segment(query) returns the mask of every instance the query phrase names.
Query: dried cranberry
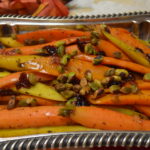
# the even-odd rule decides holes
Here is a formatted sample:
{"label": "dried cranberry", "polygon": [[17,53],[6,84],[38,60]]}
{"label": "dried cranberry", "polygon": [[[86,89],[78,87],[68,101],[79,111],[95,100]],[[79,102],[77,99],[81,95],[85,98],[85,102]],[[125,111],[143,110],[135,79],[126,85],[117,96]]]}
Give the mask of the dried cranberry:
{"label": "dried cranberry", "polygon": [[80,95],[78,95],[76,96],[77,100],[75,103],[76,106],[89,106],[90,104],[89,103],[84,96]]}
{"label": "dried cranberry", "polygon": [[26,73],[21,73],[20,77],[19,78],[19,82],[16,83],[16,88],[18,89],[22,87],[26,88],[30,88],[32,84],[30,82]]}
{"label": "dried cranberry", "polygon": [[84,52],[85,42],[80,40],[79,38],[77,41],[77,45],[80,51],[83,52]]}
{"label": "dried cranberry", "polygon": [[48,45],[48,46],[43,47],[44,51],[45,49],[47,53],[51,56],[53,56],[57,54],[57,47]]}

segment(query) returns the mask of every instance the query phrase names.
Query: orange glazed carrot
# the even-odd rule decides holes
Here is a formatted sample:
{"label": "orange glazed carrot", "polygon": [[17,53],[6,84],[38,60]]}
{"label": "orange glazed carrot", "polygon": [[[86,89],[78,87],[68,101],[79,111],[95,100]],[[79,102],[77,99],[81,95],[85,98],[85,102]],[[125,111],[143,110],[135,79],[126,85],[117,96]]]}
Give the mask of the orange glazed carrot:
{"label": "orange glazed carrot", "polygon": [[149,118],[150,116],[150,106],[146,106],[138,105],[133,106],[140,112],[148,116]]}
{"label": "orange glazed carrot", "polygon": [[[111,110],[104,108],[97,107],[91,106],[92,107],[84,106],[82,107],[76,107],[74,111],[71,115],[71,119],[77,123],[87,127],[99,129],[106,130],[142,130],[149,131],[150,129],[150,121],[142,119],[136,116],[131,116],[121,113]],[[93,119],[90,119],[91,118]]]}
{"label": "orange glazed carrot", "polygon": [[81,60],[73,59],[71,59],[70,62],[69,62],[67,67],[68,71],[73,72],[75,72],[77,77],[80,79],[84,77],[85,72],[88,70],[90,70],[92,74],[94,79],[98,79],[100,80],[104,78],[104,76],[105,72],[110,68],[102,65],[98,65],[96,66],[92,65],[92,63]]}
{"label": "orange glazed carrot", "polygon": [[[31,98],[36,100],[37,104],[41,106],[50,106],[58,104],[58,102],[49,100],[42,98],[34,96],[28,95],[19,95],[15,97],[15,100],[19,101],[22,100],[31,99]],[[11,98],[11,96],[0,96],[0,102],[6,102],[10,100]]]}
{"label": "orange glazed carrot", "polygon": [[63,107],[57,106],[40,106],[36,107],[23,107],[17,108],[10,110],[1,110],[0,113],[0,127],[1,129],[14,128],[27,128],[34,127],[51,126],[68,125],[72,122],[69,118],[60,116],[59,114],[59,110]]}
{"label": "orange glazed carrot", "polygon": [[[103,78],[106,71],[107,70],[110,68],[102,65],[95,66],[91,63],[86,61],[75,59],[71,59],[66,67],[66,71],[73,72],[75,72],[77,77],[81,79],[82,78],[84,77],[84,73],[88,70],[90,70],[92,73],[94,79],[101,79]],[[30,70],[38,71],[43,73],[52,75],[57,76],[61,73],[58,72],[58,65],[56,61],[57,61],[57,58],[53,57],[47,57],[45,58],[41,58],[29,61],[24,64],[25,69]]]}
{"label": "orange glazed carrot", "polygon": [[17,54],[27,55],[36,54],[41,52],[43,47],[51,45],[49,46],[55,46],[56,43],[62,41],[64,41],[66,45],[73,43],[77,41],[77,38],[75,37],[71,37],[73,38],[69,38],[63,39],[59,41],[55,41],[44,44],[35,45],[31,46],[25,46],[16,48],[18,49],[11,48],[7,48],[3,50],[2,50],[0,54],[5,55],[19,55]]}
{"label": "orange glazed carrot", "polygon": [[100,98],[96,99],[93,100],[93,99],[89,97],[90,98],[88,98],[91,103],[94,104],[103,105],[101,104],[108,105],[137,105],[135,104],[140,105],[150,105],[150,94],[142,93],[138,93],[140,94],[130,94],[126,95],[118,94],[114,95],[116,94],[109,94]]}
{"label": "orange glazed carrot", "polygon": [[[128,69],[132,71],[133,71],[145,74],[146,73],[150,73],[150,68],[144,66],[131,62],[118,59],[117,59],[110,57],[103,57],[103,59],[101,63],[101,64],[108,65],[112,65],[117,66]],[[90,56],[82,54],[81,55],[77,55],[76,58],[81,60],[85,60],[91,62],[93,61],[94,57],[95,56]]]}
{"label": "orange glazed carrot", "polygon": [[125,29],[121,28],[113,28],[109,27],[110,30],[112,35],[123,41],[127,44],[129,44],[129,45],[134,47],[137,48],[141,49],[144,51],[142,52],[149,53],[150,53],[150,48],[141,42],[139,41],[141,40],[139,40],[133,36],[130,32]]}
{"label": "orange glazed carrot", "polygon": [[60,59],[57,57],[43,57],[41,58],[35,59],[27,62],[23,64],[25,65],[24,66],[25,70],[30,70],[42,73],[49,75],[58,76],[60,74],[58,70],[58,66],[60,62]]}
{"label": "orange glazed carrot", "polygon": [[47,29],[45,30],[39,30],[31,32],[20,34],[17,35],[17,40],[22,43],[24,43],[25,40],[29,39],[34,40],[38,40],[42,38],[46,40],[46,42],[50,42],[60,40],[66,38],[79,37],[84,36],[88,36],[89,38],[90,34],[91,33],[87,32],[80,31],[68,29]]}
{"label": "orange glazed carrot", "polygon": [[105,40],[100,40],[98,44],[98,48],[101,50],[105,52],[106,56],[111,57],[115,57],[115,53],[117,52],[121,53],[121,58],[122,60],[126,60],[129,61],[130,60],[120,49],[110,42]]}

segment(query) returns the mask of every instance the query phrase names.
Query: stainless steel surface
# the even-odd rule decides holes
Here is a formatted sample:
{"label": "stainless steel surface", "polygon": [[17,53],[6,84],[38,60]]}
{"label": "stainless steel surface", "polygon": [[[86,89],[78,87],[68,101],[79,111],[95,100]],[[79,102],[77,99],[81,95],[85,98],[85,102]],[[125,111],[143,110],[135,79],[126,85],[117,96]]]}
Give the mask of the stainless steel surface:
{"label": "stainless steel surface", "polygon": [[[114,146],[112,147],[120,146],[124,147],[127,146],[131,147],[135,146],[140,147],[140,146],[145,147],[150,147],[150,132],[118,131],[93,131],[91,132],[77,132],[55,133],[35,135],[24,136],[20,137],[6,138],[0,138],[0,150],[21,150],[26,149],[28,150],[33,149],[37,149],[41,148],[43,150],[47,148],[65,148],[94,147],[98,147],[107,146],[105,147]],[[125,14],[120,14],[116,15],[116,14],[105,16],[86,16],[84,17],[80,16],[64,18],[43,18],[45,17],[38,18],[22,16],[0,16],[0,26],[5,24],[9,25],[19,33],[22,32],[27,32],[35,30],[53,28],[74,28],[78,24],[84,24],[92,27],[96,24],[108,24],[112,26],[121,27],[126,28],[137,35],[141,38],[145,40],[150,39],[150,12],[141,12],[137,13]]]}

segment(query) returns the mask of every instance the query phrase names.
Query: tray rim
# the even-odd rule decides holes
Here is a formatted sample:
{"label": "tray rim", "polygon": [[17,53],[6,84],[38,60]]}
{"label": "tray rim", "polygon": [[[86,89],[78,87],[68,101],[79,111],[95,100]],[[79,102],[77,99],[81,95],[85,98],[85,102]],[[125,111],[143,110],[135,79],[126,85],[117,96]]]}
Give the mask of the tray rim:
{"label": "tray rim", "polygon": [[[0,138],[0,149],[5,150],[16,150],[27,149],[29,150],[30,148],[37,149],[42,147],[43,150],[47,148],[67,148],[71,147],[75,148],[80,147],[99,147],[103,146],[107,147],[112,146],[114,147],[119,146],[126,147],[124,146],[134,147],[132,146],[139,147],[146,147],[144,148],[150,147],[150,131],[111,131],[105,130],[101,131],[97,130],[99,131],[67,132],[57,133],[43,134],[24,136],[9,138]],[[137,12],[117,14],[102,15],[92,16],[78,16],[70,17],[72,16],[66,17],[36,17],[28,16],[8,15],[4,15],[0,16],[0,24],[19,25],[39,25],[39,23],[46,25],[64,25],[87,24],[91,24],[92,21],[94,23],[92,24],[105,23],[119,23],[117,22],[122,23],[132,21],[137,22],[141,22],[147,20],[150,22],[150,12],[145,11],[147,12]],[[58,140],[61,143],[57,143]],[[65,144],[68,142],[69,140],[69,144]],[[97,142],[98,138],[100,140]]]}
{"label": "tray rim", "polygon": [[123,23],[134,20],[138,22],[144,19],[145,17],[145,20],[150,17],[150,11],[140,11],[138,12],[132,12],[124,13],[112,14],[104,15],[106,14],[100,15],[94,15],[88,16],[90,15],[82,16],[77,16],[59,17],[36,17],[24,15],[0,15],[0,25],[4,24],[8,24],[13,26],[16,25],[47,25],[52,25],[56,26],[69,25],[83,24],[87,25],[90,24],[109,23],[116,23],[118,22]]}

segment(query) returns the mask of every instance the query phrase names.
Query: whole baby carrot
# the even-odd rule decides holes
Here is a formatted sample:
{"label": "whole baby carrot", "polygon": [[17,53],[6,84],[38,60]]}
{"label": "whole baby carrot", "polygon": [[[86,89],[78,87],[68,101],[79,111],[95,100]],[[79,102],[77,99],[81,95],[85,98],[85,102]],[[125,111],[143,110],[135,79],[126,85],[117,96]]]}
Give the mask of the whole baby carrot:
{"label": "whole baby carrot", "polygon": [[[82,107],[76,107],[74,111],[71,115],[71,119],[75,122],[87,127],[99,129],[106,130],[140,130],[149,131],[150,129],[150,121],[148,120],[141,119],[140,117],[127,115],[119,112],[104,108],[97,107],[91,106],[84,106]],[[90,119],[91,118],[93,119]]]}
{"label": "whole baby carrot", "polygon": [[55,126],[68,125],[72,123],[72,122],[69,118],[60,116],[59,114],[59,110],[63,107],[57,106],[40,106],[36,107],[23,107],[17,108],[10,110],[4,109],[0,111],[0,127],[1,129],[14,128],[29,128],[34,127],[51,126]]}

